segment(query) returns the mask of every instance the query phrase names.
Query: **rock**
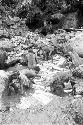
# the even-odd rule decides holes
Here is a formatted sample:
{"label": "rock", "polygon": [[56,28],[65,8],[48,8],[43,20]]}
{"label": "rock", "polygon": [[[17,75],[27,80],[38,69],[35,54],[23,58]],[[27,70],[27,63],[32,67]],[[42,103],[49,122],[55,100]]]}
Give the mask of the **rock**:
{"label": "rock", "polygon": [[68,83],[64,82],[65,90],[73,88],[72,87],[70,81],[66,82]]}
{"label": "rock", "polygon": [[20,60],[20,64],[25,65],[23,66],[28,66],[29,69],[33,69],[38,66],[36,66],[37,64],[37,57],[35,53],[34,54],[33,50],[32,50],[27,53],[29,54],[22,54]]}
{"label": "rock", "polygon": [[21,84],[21,93],[22,95],[24,91],[24,87],[27,88],[31,88],[33,83],[35,82],[29,78],[33,78],[33,77],[37,76],[35,72],[36,71],[31,70],[27,70],[25,69],[21,71],[20,70],[20,75],[19,76]]}
{"label": "rock", "polygon": [[72,93],[72,89],[66,89],[68,90],[64,89],[64,93]]}
{"label": "rock", "polygon": [[10,16],[9,15],[10,20],[14,23],[16,23],[20,21],[20,18],[18,17],[13,17],[13,18]]}
{"label": "rock", "polygon": [[27,86],[29,87],[30,83],[30,81],[27,77],[27,76],[20,73],[20,76],[19,76],[21,80],[22,85]]}
{"label": "rock", "polygon": [[0,36],[4,35],[4,29],[0,29]]}
{"label": "rock", "polygon": [[30,69],[31,70],[27,69],[24,69],[20,71],[20,74],[23,75],[27,76],[27,78],[31,79],[29,78],[33,78],[39,76],[40,78],[40,76],[36,74],[34,70]]}
{"label": "rock", "polygon": [[22,95],[24,91],[24,89],[23,87],[29,88],[30,86],[31,81],[30,83],[30,81],[24,73],[23,75],[21,71],[20,73],[17,69],[16,71],[13,71],[9,72],[8,80],[7,89],[8,95],[11,95],[13,93],[19,93],[19,91]]}
{"label": "rock", "polygon": [[[20,59],[14,59],[14,60],[10,60],[10,61],[9,60],[6,61],[5,66],[4,68],[5,70],[11,69],[11,67],[17,66],[17,64],[20,62]],[[18,68],[18,67],[15,67],[15,68]],[[8,62],[7,61],[8,61]]]}
{"label": "rock", "polygon": [[0,69],[3,69],[5,66],[5,62],[7,58],[7,55],[5,51],[1,50],[0,51]]}
{"label": "rock", "polygon": [[28,67],[29,69],[33,69],[36,65],[37,63],[37,59],[36,54],[32,51],[34,50],[30,49],[28,54],[26,55],[28,62]]}
{"label": "rock", "polygon": [[20,73],[19,79],[20,77],[21,81],[20,79],[21,85],[21,94],[23,94],[24,90],[24,88],[22,87],[30,88],[30,83],[31,83],[29,79],[28,80],[27,76]]}
{"label": "rock", "polygon": [[76,93],[77,94],[83,94],[83,82],[79,82],[79,83],[74,85],[74,86],[76,90],[75,89]]}
{"label": "rock", "polygon": [[56,24],[60,22],[60,20],[65,16],[59,12],[58,13],[51,15],[51,20],[52,24]]}
{"label": "rock", "polygon": [[32,2],[32,0],[23,0],[22,3],[22,5],[25,5],[29,3],[30,5]]}
{"label": "rock", "polygon": [[39,66],[35,66],[37,67],[34,67],[35,72],[38,73],[40,70]]}
{"label": "rock", "polygon": [[2,24],[2,20],[0,20],[0,27]]}
{"label": "rock", "polygon": [[83,94],[83,86],[79,86],[77,87],[76,88],[76,94]]}
{"label": "rock", "polygon": [[18,79],[13,79],[11,83],[8,87],[8,95],[12,95],[10,94],[15,93],[21,92],[21,86],[20,79],[16,78]]}
{"label": "rock", "polygon": [[77,28],[77,12],[74,12],[66,14],[63,22],[62,28],[64,29]]}
{"label": "rock", "polygon": [[83,58],[83,33],[79,33],[81,34],[77,35],[73,38],[72,37],[70,41],[71,43],[72,48],[73,46],[73,50],[75,50],[81,58],[82,56]]}
{"label": "rock", "polygon": [[[70,71],[65,71],[67,72],[61,72],[63,73],[60,72],[55,75],[54,76],[51,81],[50,84],[51,91],[55,93],[58,92],[60,92],[63,93],[65,85],[64,83],[69,81],[69,79],[71,76],[71,75]],[[60,94],[61,93],[59,93],[59,94]]]}
{"label": "rock", "polygon": [[14,42],[13,44],[9,39],[2,39],[4,40],[0,40],[0,48],[4,48],[2,49],[8,52],[13,50],[15,46]]}
{"label": "rock", "polygon": [[14,71],[12,71],[8,79],[8,83],[7,87],[8,91],[8,95],[11,95],[12,92],[18,93],[21,87],[21,85],[19,77],[20,74],[18,70]]}
{"label": "rock", "polygon": [[22,54],[24,55],[21,55],[20,62],[21,65],[28,66],[28,61],[26,55]]}
{"label": "rock", "polygon": [[63,17],[63,13],[62,15],[59,11],[58,13],[51,15],[51,18],[57,19],[55,18],[61,19]]}
{"label": "rock", "polygon": [[51,92],[59,96],[62,96],[64,92],[63,86],[61,85],[59,85],[55,86],[57,85],[54,86],[50,88]]}
{"label": "rock", "polygon": [[9,73],[2,70],[0,70],[0,97],[2,93],[6,87],[8,83],[8,81]]}
{"label": "rock", "polygon": [[43,26],[40,31],[41,35],[47,36],[45,35],[49,34],[53,32],[52,27],[52,25],[48,24],[50,25]]}
{"label": "rock", "polygon": [[83,78],[83,66],[79,65],[81,66],[75,68],[72,72],[72,75],[76,78]]}
{"label": "rock", "polygon": [[[71,105],[69,111],[72,116],[73,120],[74,118],[75,124],[77,124],[81,125],[83,122],[83,101],[82,97],[78,96],[78,97],[73,99],[70,105]],[[76,97],[76,96],[75,95],[75,97]]]}
{"label": "rock", "polygon": [[71,52],[68,52],[72,60],[72,64],[76,67],[77,67],[82,64],[83,64],[83,59],[79,57],[78,53],[74,51],[73,52],[69,51]]}
{"label": "rock", "polygon": [[18,78],[20,74],[18,70],[14,70],[16,71],[11,71],[11,75],[9,77],[9,83],[11,83],[13,79],[17,79]]}
{"label": "rock", "polygon": [[34,82],[33,81],[28,78],[30,78],[34,77],[34,73],[32,70],[31,72],[25,69],[24,69],[20,71],[17,70],[12,72],[10,76],[9,75],[8,86],[8,94],[11,95],[12,93],[16,93],[20,92],[22,95],[24,92],[24,88],[28,88],[27,89],[31,87]]}

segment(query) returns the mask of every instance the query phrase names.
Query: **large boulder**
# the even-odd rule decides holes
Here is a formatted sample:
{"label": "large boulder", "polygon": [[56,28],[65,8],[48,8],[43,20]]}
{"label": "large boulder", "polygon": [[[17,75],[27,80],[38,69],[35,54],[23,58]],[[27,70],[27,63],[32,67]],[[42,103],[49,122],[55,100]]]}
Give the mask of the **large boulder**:
{"label": "large boulder", "polygon": [[50,86],[51,92],[56,94],[60,96],[62,96],[62,95],[64,92],[64,87],[66,87],[65,83],[67,83],[71,77],[71,75],[70,71],[65,71],[67,72],[62,72],[58,73],[55,75],[54,76],[50,83]]}
{"label": "large boulder", "polygon": [[71,46],[73,47],[73,51],[74,49],[78,54],[80,57],[83,57],[83,33],[81,33],[77,35],[73,38],[71,38],[70,42],[71,40]]}
{"label": "large boulder", "polygon": [[3,39],[5,38],[1,39],[0,40],[0,49],[2,49],[8,52],[12,51],[15,46],[15,44],[11,41],[8,39]]}
{"label": "large boulder", "polygon": [[78,19],[77,20],[78,13],[77,12],[73,12],[71,13],[65,14],[65,17],[63,21],[62,20],[63,23],[62,28],[64,29],[77,28],[78,28],[78,21],[77,23]]}
{"label": "large boulder", "polygon": [[59,12],[56,13],[52,15],[51,16],[51,20],[52,24],[57,24],[58,23],[63,19],[64,15]]}
{"label": "large boulder", "polygon": [[73,65],[71,66],[77,67],[78,67],[78,66],[83,64],[83,58],[80,58],[77,52],[73,51],[74,52],[69,52],[70,58],[72,59],[72,63]]}

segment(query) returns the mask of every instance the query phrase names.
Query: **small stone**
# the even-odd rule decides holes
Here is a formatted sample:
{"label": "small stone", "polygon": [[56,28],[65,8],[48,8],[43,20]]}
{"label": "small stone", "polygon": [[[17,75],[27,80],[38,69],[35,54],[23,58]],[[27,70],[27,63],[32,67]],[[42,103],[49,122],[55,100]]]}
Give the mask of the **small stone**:
{"label": "small stone", "polygon": [[71,93],[72,91],[72,89],[68,89],[70,90],[64,90],[65,93]]}
{"label": "small stone", "polygon": [[72,87],[70,82],[66,83],[65,81],[64,86],[65,84],[65,90],[73,88]]}
{"label": "small stone", "polygon": [[82,94],[83,92],[83,86],[78,86],[76,89],[76,93],[78,94]]}

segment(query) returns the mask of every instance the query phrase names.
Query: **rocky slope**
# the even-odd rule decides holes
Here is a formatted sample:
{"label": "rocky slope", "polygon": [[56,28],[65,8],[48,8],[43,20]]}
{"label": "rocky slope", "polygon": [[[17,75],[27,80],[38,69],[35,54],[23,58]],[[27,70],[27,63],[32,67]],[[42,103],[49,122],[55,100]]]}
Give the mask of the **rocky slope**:
{"label": "rocky slope", "polygon": [[[82,74],[82,68],[79,69],[79,66],[82,67],[82,65],[80,65],[79,60],[75,61],[74,65],[78,63],[78,68],[74,69],[76,71],[73,71],[72,67],[69,68],[69,64],[70,64],[74,61],[70,61],[68,65],[67,59],[65,55],[66,53],[72,51],[71,47],[79,54],[78,58],[82,59],[78,50],[77,52],[75,47],[70,45],[74,43],[75,46],[75,41],[81,39],[80,35],[78,34],[82,34],[82,31],[75,32],[71,31],[72,32],[67,32],[63,30],[58,30],[56,34],[50,34],[45,37],[41,37],[38,33],[33,33],[29,31],[23,36],[15,36],[10,39],[10,40],[6,38],[1,40],[0,44],[4,51],[6,51],[8,55],[8,59],[6,59],[6,64],[10,64],[6,70],[2,71],[0,71],[0,74],[2,74],[6,76],[6,79],[8,79],[9,75],[12,71],[17,69],[19,72],[25,72],[25,68],[29,67],[21,64],[23,63],[15,61],[18,60],[24,61],[22,55],[27,55],[29,49],[32,45],[33,50],[37,55],[37,57],[38,61],[37,66],[39,66],[40,70],[38,74],[41,77],[35,77],[33,80],[35,84],[32,83],[29,89],[25,89],[23,95],[12,93],[11,97],[7,95],[7,91],[4,90],[5,84],[4,86],[4,82],[2,82],[0,91],[1,91],[1,99],[0,106],[1,104],[0,120],[1,124],[5,125],[6,124],[11,124],[9,125],[16,124],[46,124],[59,125],[57,124],[64,125],[69,124],[74,125],[72,124],[82,125],[83,122],[82,117],[82,94],[83,90],[82,83],[82,76],[80,79],[80,75],[77,72]],[[48,49],[51,54],[52,58],[50,58],[50,53],[48,57],[44,58],[45,54],[44,54],[47,50]],[[64,50],[59,49],[59,47],[63,47],[66,46]],[[3,42],[8,43],[8,40],[11,44],[3,44]],[[14,66],[11,65],[15,62]],[[2,75],[0,75],[0,76],[2,80]],[[65,67],[65,62],[67,63],[66,65]],[[9,45],[10,45],[10,49],[9,50]],[[72,70],[73,72],[73,77],[72,74]],[[65,76],[66,74],[66,78],[64,78]],[[54,81],[58,80],[58,82]],[[74,89],[72,88],[75,88],[75,92]],[[72,55],[71,58],[73,58]],[[50,86],[51,84],[52,88]],[[39,48],[41,47],[42,49]]]}
{"label": "rocky slope", "polygon": [[[24,0],[21,7],[17,6],[16,15],[12,16],[14,10],[15,13],[15,9],[12,3],[16,1],[9,2],[11,1],[9,0],[8,3],[6,1],[2,2],[8,6],[12,5],[13,9],[11,12],[11,7],[7,8],[2,7],[0,11],[0,41],[0,123],[3,125],[10,125],[17,124],[24,125],[22,124],[28,125],[32,125],[36,124],[37,125],[41,124],[46,125],[46,124],[51,125],[83,125],[83,115],[82,111],[83,103],[83,71],[83,53],[82,46],[83,29],[76,29],[77,23],[77,16],[79,12],[75,9],[82,6],[82,0],[80,6],[76,2],[74,9],[72,3],[67,3],[63,2],[62,9],[57,2],[57,7],[61,8],[61,12],[55,13],[54,12],[56,8],[50,8],[53,10],[48,15],[50,5],[48,0],[46,5],[42,1],[42,7],[40,6],[41,0],[36,3],[38,7],[42,9],[40,11],[37,7],[33,15],[31,15],[31,27],[34,22],[34,15],[39,13],[36,18],[39,20],[40,15],[43,17],[41,21],[44,27],[34,30],[34,32],[30,31],[30,27],[27,27],[26,24],[30,23],[27,16],[27,20],[20,16],[24,14],[23,12],[26,12],[26,8],[29,9],[25,6],[26,1]],[[64,28],[62,29],[55,30],[57,26],[54,27],[55,22],[59,23],[59,21],[63,20],[64,16],[66,17],[63,25],[59,24]],[[51,22],[52,24],[47,25],[46,22]],[[36,7],[32,6],[32,11]],[[49,19],[45,16],[49,15]],[[52,2],[51,5],[55,6]],[[28,14],[32,14],[32,12]],[[83,9],[81,8],[80,11]],[[71,12],[72,9],[72,14]],[[8,15],[9,12],[9,17]],[[73,16],[73,21],[72,19]]]}

